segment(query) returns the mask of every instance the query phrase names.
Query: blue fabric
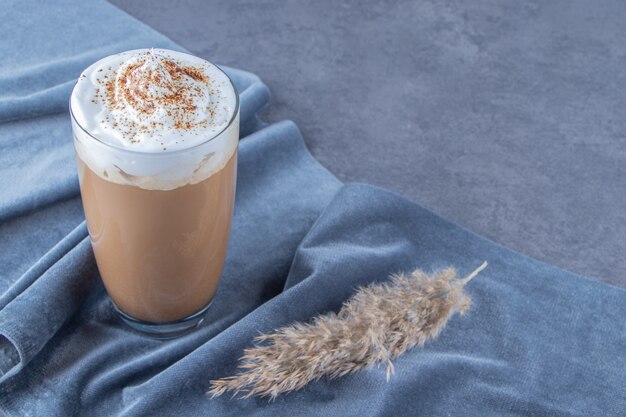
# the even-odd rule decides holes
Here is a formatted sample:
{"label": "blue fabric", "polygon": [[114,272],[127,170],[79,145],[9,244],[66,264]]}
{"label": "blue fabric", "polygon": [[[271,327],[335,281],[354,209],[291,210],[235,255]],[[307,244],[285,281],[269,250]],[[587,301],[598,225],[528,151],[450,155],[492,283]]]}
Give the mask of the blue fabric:
{"label": "blue fabric", "polygon": [[[481,238],[392,193],[364,185],[343,185],[310,156],[295,125],[289,121],[266,126],[256,116],[269,99],[268,90],[255,75],[225,67],[241,94],[242,128],[236,208],[227,262],[219,290],[200,330],[178,339],[161,342],[132,332],[119,321],[100,283],[87,236],[78,195],[67,103],[73,81],[86,65],[105,55],[130,48],[155,46],[179,49],[172,42],[104,2],[68,0],[60,2],[14,2],[0,11],[0,148],[0,409],[9,415],[199,415],[452,415],[619,416],[626,408],[626,292],[532,260]],[[475,305],[465,317],[454,317],[439,339],[407,354],[396,361],[396,375],[387,384],[383,369],[372,369],[334,381],[320,380],[300,391],[274,400],[207,398],[209,380],[235,373],[238,357],[258,333],[338,308],[357,286],[385,279],[389,273],[419,267],[429,270],[453,264],[466,274],[486,258],[491,266],[467,287]]]}

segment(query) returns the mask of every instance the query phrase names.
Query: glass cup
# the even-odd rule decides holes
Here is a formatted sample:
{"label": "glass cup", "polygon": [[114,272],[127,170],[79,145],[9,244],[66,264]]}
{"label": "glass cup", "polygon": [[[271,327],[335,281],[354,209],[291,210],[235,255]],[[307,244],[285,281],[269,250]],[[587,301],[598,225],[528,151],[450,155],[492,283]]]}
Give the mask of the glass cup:
{"label": "glass cup", "polygon": [[[80,125],[70,107],[81,194],[87,225],[99,271],[107,291],[122,320],[134,329],[162,338],[172,337],[188,332],[200,323],[217,289],[226,257],[235,196],[239,131],[239,97],[228,124],[222,131],[189,148],[156,153],[143,152],[106,143]],[[184,172],[190,172],[189,178],[180,179]],[[215,165],[216,154],[223,163]]]}

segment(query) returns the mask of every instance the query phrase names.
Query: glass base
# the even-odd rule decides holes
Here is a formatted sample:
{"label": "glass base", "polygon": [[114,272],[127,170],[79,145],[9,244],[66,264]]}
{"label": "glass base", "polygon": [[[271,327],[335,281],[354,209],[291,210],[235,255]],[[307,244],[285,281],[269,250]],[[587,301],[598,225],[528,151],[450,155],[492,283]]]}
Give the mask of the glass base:
{"label": "glass base", "polygon": [[132,317],[123,312],[113,303],[115,309],[121,318],[128,326],[137,331],[155,338],[162,339],[172,339],[189,333],[199,326],[204,319],[204,315],[210,307],[211,302],[199,311],[190,316],[176,321],[159,323],[143,321]]}

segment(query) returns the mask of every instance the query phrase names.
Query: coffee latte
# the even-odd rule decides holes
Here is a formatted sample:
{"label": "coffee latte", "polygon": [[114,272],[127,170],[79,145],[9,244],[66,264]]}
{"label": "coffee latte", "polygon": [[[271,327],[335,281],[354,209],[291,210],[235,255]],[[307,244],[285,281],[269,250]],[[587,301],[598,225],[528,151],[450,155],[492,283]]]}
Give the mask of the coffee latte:
{"label": "coffee latte", "polygon": [[225,260],[234,202],[239,125],[238,98],[232,83],[222,71],[210,63],[187,54],[166,50],[135,50],[104,58],[91,66],[80,76],[70,101],[82,199],[90,235],[98,267],[108,294],[129,324],[144,331],[160,333],[183,330],[195,325],[216,291]]}

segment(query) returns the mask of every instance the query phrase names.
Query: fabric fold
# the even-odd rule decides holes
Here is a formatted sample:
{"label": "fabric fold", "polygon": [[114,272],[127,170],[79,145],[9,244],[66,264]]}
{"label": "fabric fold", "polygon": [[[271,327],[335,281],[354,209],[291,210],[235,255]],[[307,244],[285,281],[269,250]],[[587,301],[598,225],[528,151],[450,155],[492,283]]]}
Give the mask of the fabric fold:
{"label": "fabric fold", "polygon": [[[93,253],[88,238],[84,237],[78,244],[66,253],[22,292],[0,310],[0,335],[5,338],[1,351],[8,356],[4,360],[0,360],[4,367],[0,372],[0,384],[23,369],[56,333],[59,329],[79,308],[92,288],[98,275]],[[20,361],[15,362],[16,356],[15,351]],[[55,252],[49,256],[55,258]],[[29,280],[28,276],[22,279]]]}

